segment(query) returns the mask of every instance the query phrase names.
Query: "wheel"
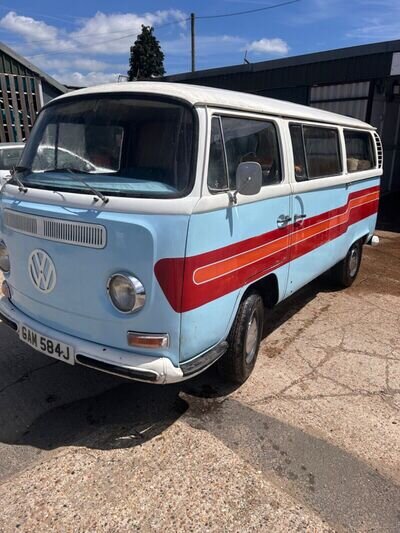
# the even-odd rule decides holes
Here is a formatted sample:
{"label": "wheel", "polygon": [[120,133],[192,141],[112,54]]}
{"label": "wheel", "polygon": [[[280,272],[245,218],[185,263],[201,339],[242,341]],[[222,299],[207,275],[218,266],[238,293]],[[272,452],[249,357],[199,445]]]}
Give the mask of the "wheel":
{"label": "wheel", "polygon": [[362,254],[362,242],[359,240],[354,243],[349,250],[345,258],[332,268],[331,273],[332,281],[339,287],[346,288],[352,285],[356,278],[361,264]]}
{"label": "wheel", "polygon": [[229,347],[228,350],[218,362],[218,371],[221,378],[225,381],[237,384],[242,384],[248,379],[255,365],[262,336],[264,320],[264,305],[261,297],[257,292],[252,292],[245,296],[240,305],[234,322],[228,338]]}

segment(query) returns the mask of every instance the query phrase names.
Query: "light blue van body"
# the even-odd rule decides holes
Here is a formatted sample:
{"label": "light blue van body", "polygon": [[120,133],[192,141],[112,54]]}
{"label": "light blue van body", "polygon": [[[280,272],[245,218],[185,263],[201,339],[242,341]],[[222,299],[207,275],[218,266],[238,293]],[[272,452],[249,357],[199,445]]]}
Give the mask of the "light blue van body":
{"label": "light blue van body", "polygon": [[[248,288],[268,277],[268,287],[277,289],[272,304],[278,303],[343,259],[354,242],[360,239],[367,243],[373,235],[376,223],[381,167],[379,138],[370,126],[360,121],[293,104],[226,91],[165,83],[137,83],[112,85],[82,91],[56,99],[62,101],[82,94],[119,92],[159,94],[189,102],[198,118],[198,137],[194,186],[186,197],[174,199],[111,198],[105,206],[86,193],[62,193],[31,187],[24,193],[14,183],[4,186],[1,196],[1,238],[10,254],[10,272],[4,274],[9,293],[0,300],[0,315],[22,338],[21,327],[26,326],[44,337],[70,345],[75,353],[71,364],[78,363],[112,373],[156,383],[176,382],[199,373],[216,360],[225,351],[218,349],[227,338],[242,298]],[[282,174],[281,183],[263,187],[257,195],[247,197],[239,195],[235,204],[226,192],[211,194],[207,185],[211,118],[222,114],[275,121],[279,139]],[[339,131],[343,171],[337,176],[296,182],[289,128],[292,121],[308,124],[330,125]],[[117,272],[128,272],[140,279],[146,291],[146,304],[136,313],[121,313],[113,306],[107,293],[107,281]],[[96,225],[104,228],[105,241],[102,247],[91,247],[82,242],[39,235],[35,229],[48,219],[70,223]],[[343,132],[345,128],[367,131],[371,137],[375,160],[373,168],[351,173],[347,171]],[[28,272],[31,254],[36,250],[44,251],[54,264],[56,275],[55,288],[49,293],[37,290]],[[168,344],[157,348],[133,347],[127,343],[127,332],[168,335]],[[283,214],[291,221],[281,227],[277,222]],[[212,274],[225,266],[227,270],[215,279]],[[295,222],[295,214],[303,217]]]}

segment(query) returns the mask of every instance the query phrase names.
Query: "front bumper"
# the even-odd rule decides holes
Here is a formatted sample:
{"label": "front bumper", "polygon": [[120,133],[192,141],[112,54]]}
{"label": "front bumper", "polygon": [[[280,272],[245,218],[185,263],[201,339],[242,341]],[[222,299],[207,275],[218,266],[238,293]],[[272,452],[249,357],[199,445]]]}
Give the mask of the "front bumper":
{"label": "front bumper", "polygon": [[160,384],[172,383],[181,381],[190,376],[185,376],[181,369],[174,366],[168,358],[164,357],[144,356],[98,344],[65,334],[41,324],[20,311],[6,298],[1,298],[0,303],[0,318],[8,325],[18,333],[21,323],[47,337],[55,339],[60,342],[73,346],[75,351],[75,363],[90,367],[101,371],[136,380]]}

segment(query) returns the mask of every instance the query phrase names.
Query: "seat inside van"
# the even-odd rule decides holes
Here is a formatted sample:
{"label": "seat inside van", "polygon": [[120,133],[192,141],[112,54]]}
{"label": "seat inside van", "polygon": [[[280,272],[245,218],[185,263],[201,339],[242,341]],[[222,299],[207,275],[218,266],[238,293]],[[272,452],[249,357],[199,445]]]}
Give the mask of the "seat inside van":
{"label": "seat inside van", "polygon": [[173,173],[174,143],[173,135],[168,130],[164,121],[162,122],[155,121],[151,122],[147,121],[140,125],[136,138],[135,158],[133,162],[138,175],[134,176],[139,178],[142,176],[147,178],[153,178],[158,181],[173,185],[172,180]]}

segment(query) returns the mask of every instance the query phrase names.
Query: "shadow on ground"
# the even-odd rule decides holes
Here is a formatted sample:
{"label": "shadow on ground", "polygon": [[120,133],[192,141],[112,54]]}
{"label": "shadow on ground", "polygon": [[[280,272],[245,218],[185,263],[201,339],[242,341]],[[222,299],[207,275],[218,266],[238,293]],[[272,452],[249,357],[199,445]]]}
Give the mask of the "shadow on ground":
{"label": "shadow on ground", "polygon": [[[244,460],[253,468],[263,473],[267,479],[316,511],[320,517],[335,527],[343,528],[347,531],[375,531],[396,532],[400,531],[400,487],[348,452],[304,431],[242,404],[230,397],[216,406],[204,400],[191,398],[187,419],[192,426],[211,434]],[[211,408],[214,416],[206,416]]]}
{"label": "shadow on ground", "polygon": [[[10,343],[11,332],[0,324],[0,352],[2,356],[2,366],[17,364],[21,376],[10,379],[0,375],[0,443],[20,449],[35,449],[41,452],[71,445],[103,450],[130,448],[142,444],[160,434],[182,417],[186,423],[211,435],[228,448],[261,473],[271,482],[318,512],[321,517],[332,524],[349,530],[400,531],[400,488],[350,453],[306,432],[247,406],[228,396],[234,389],[222,385],[214,368],[187,383],[162,387],[124,381],[78,367],[69,367],[35,354],[18,344]],[[330,290],[324,279],[318,279],[268,314],[264,334],[265,338],[306,305],[321,291]],[[13,474],[9,468],[5,475]]]}
{"label": "shadow on ground", "polygon": [[[19,343],[10,343],[10,336],[14,335],[6,326],[0,325],[0,350],[3,368],[18,363],[21,369],[18,379],[10,380],[3,376],[0,380],[0,443],[34,446],[40,449],[48,450],[72,444],[107,449],[137,445],[159,434],[176,421],[187,409],[186,402],[180,398],[180,392],[204,398],[224,398],[235,390],[234,386],[223,384],[214,368],[191,380],[177,385],[158,386],[126,381],[78,366],[71,367],[46,358]],[[264,339],[317,295],[325,286],[323,281],[317,280],[270,312],[265,325]],[[15,360],[15,349],[22,353]]]}

